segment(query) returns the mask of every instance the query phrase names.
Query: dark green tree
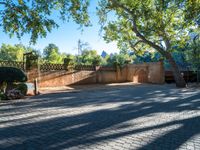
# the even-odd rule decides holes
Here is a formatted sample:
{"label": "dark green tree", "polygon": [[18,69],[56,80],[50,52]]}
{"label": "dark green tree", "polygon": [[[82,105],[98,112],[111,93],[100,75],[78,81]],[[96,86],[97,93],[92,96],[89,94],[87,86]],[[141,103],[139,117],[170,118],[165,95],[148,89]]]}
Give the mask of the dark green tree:
{"label": "dark green tree", "polygon": [[107,65],[117,67],[122,67],[127,64],[130,63],[131,63],[132,60],[131,59],[129,55],[128,54],[124,54],[120,53],[122,54],[115,54],[110,56],[107,61]]}
{"label": "dark green tree", "polygon": [[0,48],[0,60],[5,61],[23,61],[23,55],[24,53],[34,51],[39,57],[40,55],[40,51],[35,49],[31,47],[27,47],[21,44],[12,45],[8,44],[2,44]]}
{"label": "dark green tree", "polygon": [[93,65],[97,66],[95,65],[100,65],[102,60],[101,56],[99,56],[96,50],[84,50],[83,52],[82,50],[82,55],[78,56],[77,57],[77,63],[79,59],[79,64],[88,65]]}
{"label": "dark green tree", "polygon": [[52,44],[50,44],[44,48],[43,53],[43,61],[50,63],[58,64],[62,64],[64,61],[64,59],[65,55],[61,54],[59,51],[59,49],[56,45],[51,43]]}
{"label": "dark green tree", "polygon": [[2,44],[2,46],[0,48],[0,60],[7,61],[22,61],[23,59],[23,54],[26,50],[24,46],[20,45],[13,45],[15,46],[7,44]]}

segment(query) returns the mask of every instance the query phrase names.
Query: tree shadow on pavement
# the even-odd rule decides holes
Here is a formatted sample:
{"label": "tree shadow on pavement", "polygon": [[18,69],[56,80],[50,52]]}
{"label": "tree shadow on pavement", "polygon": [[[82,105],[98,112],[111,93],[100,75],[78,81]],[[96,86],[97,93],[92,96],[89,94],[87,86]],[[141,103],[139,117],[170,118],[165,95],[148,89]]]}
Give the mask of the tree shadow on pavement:
{"label": "tree shadow on pavement", "polygon": [[[128,136],[133,136],[137,134],[173,126],[178,126],[167,132],[162,133],[147,143],[139,147],[140,150],[147,149],[154,149],[159,150],[163,149],[172,150],[178,148],[187,141],[194,136],[200,134],[200,117],[198,114],[187,117],[178,117],[172,120],[167,120],[161,123],[157,122],[148,126],[142,126],[142,122],[138,122],[139,119],[144,117],[146,119],[149,117],[155,119],[161,119],[152,116],[162,113],[170,114],[177,113],[184,115],[188,115],[187,112],[195,112],[200,110],[200,94],[192,89],[193,90],[186,90],[176,89],[171,87],[151,85],[141,85],[136,87],[121,87],[97,90],[94,92],[84,90],[79,93],[63,93],[43,95],[31,100],[28,102],[16,103],[13,109],[6,108],[0,108],[0,113],[4,112],[1,117],[5,114],[13,111],[17,113],[26,113],[30,108],[32,112],[54,108],[59,109],[81,109],[88,106],[94,107],[103,106],[99,109],[90,111],[84,111],[81,113],[69,115],[63,115],[55,117],[51,117],[44,113],[46,112],[30,117],[26,116],[26,117],[13,120],[4,121],[0,120],[0,149],[59,149],[77,147],[84,145],[92,145],[101,142],[117,139]],[[133,128],[139,124],[141,128]],[[4,123],[10,123],[12,124],[5,126]],[[116,107],[112,107],[109,105],[116,105]],[[22,123],[15,124],[16,121]],[[41,121],[37,119],[41,117]],[[103,107],[104,105],[109,107]]]}

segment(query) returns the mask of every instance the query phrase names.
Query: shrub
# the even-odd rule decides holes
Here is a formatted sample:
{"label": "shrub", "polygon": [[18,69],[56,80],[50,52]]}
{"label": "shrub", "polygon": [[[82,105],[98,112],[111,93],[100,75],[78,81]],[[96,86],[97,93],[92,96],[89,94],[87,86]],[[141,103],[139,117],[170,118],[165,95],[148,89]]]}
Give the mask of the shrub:
{"label": "shrub", "polygon": [[0,67],[0,82],[5,82],[3,81],[8,82],[23,82],[27,81],[27,77],[25,73],[21,70],[17,68],[11,67]]}
{"label": "shrub", "polygon": [[21,93],[25,96],[27,94],[28,88],[26,84],[24,83],[19,83],[21,84],[17,84],[16,89],[17,90],[21,91]]}
{"label": "shrub", "polygon": [[22,91],[15,89],[11,89],[13,90],[9,90],[6,94],[8,100],[19,99],[24,97],[24,95],[20,92]]}

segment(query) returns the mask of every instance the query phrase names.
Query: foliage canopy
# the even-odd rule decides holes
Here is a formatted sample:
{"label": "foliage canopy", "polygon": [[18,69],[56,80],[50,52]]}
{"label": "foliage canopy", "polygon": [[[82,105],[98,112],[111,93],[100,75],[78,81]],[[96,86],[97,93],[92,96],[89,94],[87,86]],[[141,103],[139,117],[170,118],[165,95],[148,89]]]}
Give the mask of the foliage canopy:
{"label": "foliage canopy", "polygon": [[46,37],[47,33],[48,32],[49,32],[54,28],[58,27],[58,25],[55,20],[52,19],[52,13],[59,13],[62,20],[71,19],[78,23],[82,25],[88,26],[89,24],[89,17],[87,11],[88,6],[89,4],[88,0],[0,0],[0,26],[4,27],[3,28],[3,31],[7,33],[12,37],[15,33],[16,34],[18,38],[19,38],[25,34],[30,34],[31,36],[31,43],[35,43],[38,37]]}
{"label": "foliage canopy", "polygon": [[[146,0],[142,1],[138,0],[103,0],[100,2],[99,13],[101,19],[101,23],[105,24],[104,28],[105,30],[105,38],[108,42],[113,41],[118,41],[119,46],[123,47],[125,43],[132,49],[136,50],[140,50],[140,46],[144,46],[144,44],[157,50],[162,54],[166,54],[163,52],[167,50],[171,51],[173,47],[177,44],[183,46],[188,39],[189,34],[188,33],[194,29],[199,27],[200,21],[200,0],[189,1],[191,0],[175,0],[171,1],[155,0]],[[107,22],[106,21],[107,16],[110,11],[115,13],[117,18],[115,20]]]}

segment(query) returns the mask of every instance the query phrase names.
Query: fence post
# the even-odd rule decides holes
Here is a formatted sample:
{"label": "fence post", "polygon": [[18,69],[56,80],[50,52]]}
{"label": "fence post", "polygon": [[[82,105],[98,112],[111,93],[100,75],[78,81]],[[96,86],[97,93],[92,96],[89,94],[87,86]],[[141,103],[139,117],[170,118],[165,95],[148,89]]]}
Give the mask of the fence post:
{"label": "fence post", "polygon": [[64,68],[67,72],[68,70],[69,59],[65,58],[64,59]]}
{"label": "fence post", "polygon": [[28,76],[28,81],[30,82],[34,82],[34,79],[39,77],[39,71],[40,73],[39,66],[38,55],[32,52],[28,52],[30,53],[26,53],[24,54],[25,68],[26,72]]}
{"label": "fence post", "polygon": [[40,94],[38,92],[38,82],[37,77],[34,81],[34,94],[36,95]]}

